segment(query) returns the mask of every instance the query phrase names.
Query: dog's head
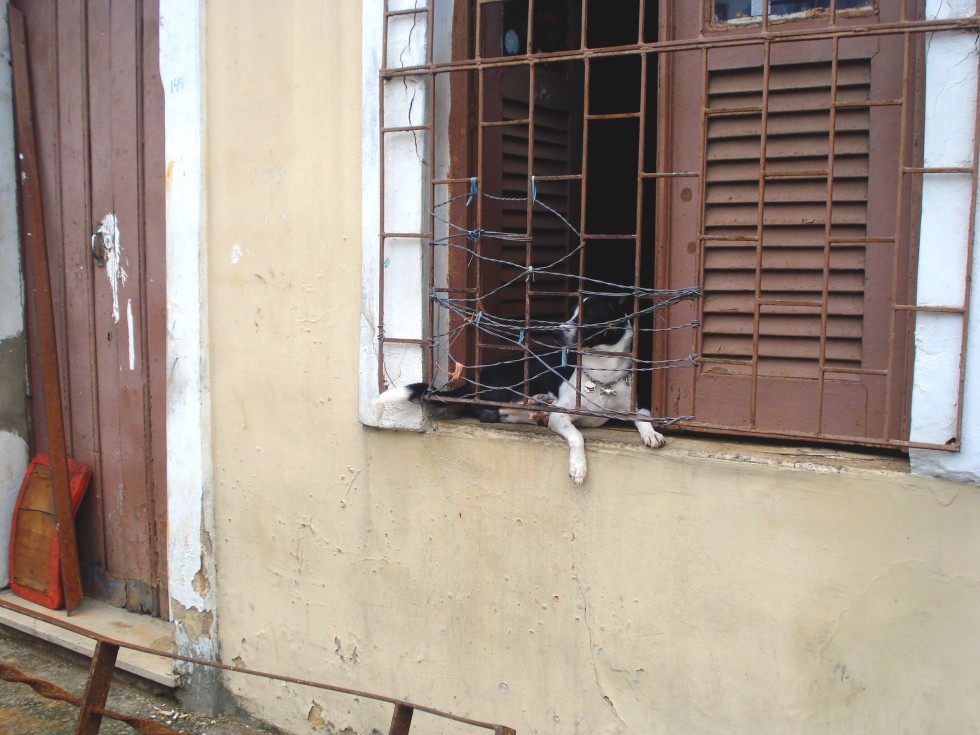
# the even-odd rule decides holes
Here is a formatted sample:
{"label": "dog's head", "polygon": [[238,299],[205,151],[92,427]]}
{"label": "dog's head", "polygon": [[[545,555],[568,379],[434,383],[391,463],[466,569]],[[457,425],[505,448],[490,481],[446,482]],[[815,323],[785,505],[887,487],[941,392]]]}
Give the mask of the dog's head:
{"label": "dog's head", "polygon": [[582,299],[580,307],[576,308],[570,319],[559,327],[559,331],[561,344],[568,347],[580,345],[585,348],[603,351],[627,350],[633,331],[628,317],[633,311],[633,296],[590,295]]}

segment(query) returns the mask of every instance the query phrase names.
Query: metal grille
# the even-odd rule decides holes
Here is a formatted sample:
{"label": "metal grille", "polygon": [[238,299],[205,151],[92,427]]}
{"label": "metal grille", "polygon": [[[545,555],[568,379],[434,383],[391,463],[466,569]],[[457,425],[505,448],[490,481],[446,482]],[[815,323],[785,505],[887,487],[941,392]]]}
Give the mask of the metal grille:
{"label": "metal grille", "polygon": [[[433,383],[443,385],[458,377],[459,366],[503,359],[520,345],[486,338],[440,306],[440,297],[469,299],[523,325],[568,316],[585,276],[602,279],[612,268],[620,274],[615,283],[636,288],[634,363],[653,367],[634,383],[633,404],[652,402],[655,416],[693,414],[684,428],[739,434],[817,439],[849,443],[958,449],[958,439],[942,445],[908,442],[910,337],[916,312],[954,313],[962,320],[961,377],[964,364],[967,302],[961,307],[917,306],[913,291],[918,200],[924,176],[969,174],[976,202],[976,166],[926,169],[919,160],[921,50],[926,34],[979,29],[979,19],[924,20],[917,3],[811,3],[804,13],[784,16],[764,2],[758,17],[724,24],[713,2],[626,1],[615,13],[630,20],[611,23],[607,5],[591,0],[384,0],[384,41],[379,102],[382,199],[378,382],[383,387],[393,352],[424,349]],[[453,229],[474,232],[492,221],[506,237],[478,240],[471,247],[424,251],[428,333],[401,337],[386,326],[387,265],[400,242],[433,243]],[[392,195],[408,182],[385,168],[398,145],[414,147],[429,210],[417,227],[401,227]],[[703,286],[705,297],[673,312],[644,310],[644,293],[692,285]],[[897,55],[897,82],[882,97],[871,57],[854,50],[864,42],[888,45]],[[787,386],[809,403],[800,426],[772,418]],[[833,412],[870,389],[882,396],[858,424]],[[538,197],[561,208],[581,240],[562,232],[533,205]],[[679,99],[694,106],[698,131],[682,140],[674,107]],[[392,115],[390,90],[412,88],[411,103]],[[530,277],[535,267],[564,258],[565,274]],[[887,126],[894,146],[884,162],[873,136]],[[871,315],[863,295],[872,281],[886,295]],[[972,263],[973,214],[971,210],[966,272]],[[527,278],[517,278],[505,263],[522,262]],[[734,379],[745,396],[727,401]],[[869,204],[871,187],[888,206]],[[679,78],[693,80],[686,99]],[[698,366],[680,367],[693,352]],[[679,327],[704,324],[693,335]],[[962,415],[962,379],[957,404]]]}

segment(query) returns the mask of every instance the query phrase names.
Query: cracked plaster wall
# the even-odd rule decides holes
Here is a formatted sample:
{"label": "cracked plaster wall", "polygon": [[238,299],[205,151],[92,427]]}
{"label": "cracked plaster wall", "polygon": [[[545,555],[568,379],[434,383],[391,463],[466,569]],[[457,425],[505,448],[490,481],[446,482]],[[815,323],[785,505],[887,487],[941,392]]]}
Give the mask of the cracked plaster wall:
{"label": "cracked plaster wall", "polygon": [[[980,496],[975,488],[878,469],[819,472],[698,455],[679,441],[659,454],[592,441],[593,475],[584,491],[571,487],[564,475],[564,448],[546,434],[498,436],[482,428],[449,427],[427,435],[369,431],[357,467],[324,458],[321,484],[312,488],[295,469],[282,478],[251,463],[256,480],[238,482],[221,494],[230,520],[219,524],[222,588],[266,590],[236,608],[229,597],[222,606],[223,651],[241,664],[391,694],[535,733],[844,733],[849,732],[964,733],[980,720],[980,704],[970,691],[980,657]],[[265,685],[243,680],[232,687],[261,716],[291,726],[325,705],[331,721],[363,732],[383,727],[387,712],[295,688],[264,695]]]}
{"label": "cracked plaster wall", "polygon": [[[207,4],[208,43],[208,280],[213,460],[215,597],[223,662],[373,691],[516,727],[519,733],[966,733],[980,721],[980,702],[970,690],[980,661],[980,498],[977,487],[910,475],[900,466],[841,469],[834,457],[746,461],[753,449],[678,441],[657,454],[626,442],[589,441],[590,479],[580,490],[565,478],[566,448],[548,434],[443,424],[427,435],[367,429],[357,422],[360,295],[360,3],[281,2],[272,7],[220,0]],[[296,734],[387,731],[391,707],[300,687],[227,674],[224,684],[250,712]],[[424,732],[460,732],[427,718]]]}

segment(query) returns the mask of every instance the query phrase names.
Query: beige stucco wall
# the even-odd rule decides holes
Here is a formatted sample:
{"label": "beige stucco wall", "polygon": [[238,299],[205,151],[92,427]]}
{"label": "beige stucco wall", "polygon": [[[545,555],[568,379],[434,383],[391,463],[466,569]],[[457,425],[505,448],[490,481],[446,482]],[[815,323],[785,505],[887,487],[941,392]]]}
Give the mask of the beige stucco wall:
{"label": "beige stucco wall", "polygon": [[[209,0],[207,7],[207,141],[210,342],[219,637],[224,662],[373,691],[516,727],[519,733],[980,733],[980,700],[973,691],[980,664],[980,493],[976,487],[910,477],[895,463],[843,463],[833,458],[766,457],[758,450],[682,439],[658,453],[638,447],[630,433],[590,441],[590,481],[580,490],[565,478],[566,452],[557,439],[537,431],[503,432],[467,424],[444,424],[426,435],[365,429],[356,421],[360,284],[360,3],[350,0],[273,2]],[[292,732],[387,731],[390,708],[304,688],[228,675],[228,686],[253,713]],[[434,721],[419,714],[412,731],[433,732]]]}

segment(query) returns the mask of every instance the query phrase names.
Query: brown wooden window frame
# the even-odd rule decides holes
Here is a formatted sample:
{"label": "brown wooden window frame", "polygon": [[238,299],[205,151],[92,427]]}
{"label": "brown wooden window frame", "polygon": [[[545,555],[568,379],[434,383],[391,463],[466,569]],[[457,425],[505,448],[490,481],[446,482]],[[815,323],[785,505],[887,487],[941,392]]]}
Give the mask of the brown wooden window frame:
{"label": "brown wooden window frame", "polygon": [[[751,24],[712,24],[712,0],[699,0],[700,29],[696,36],[674,37],[664,11],[656,21],[657,39],[645,39],[645,9],[654,0],[639,0],[638,42],[609,48],[576,48],[535,51],[526,38],[523,53],[483,57],[477,29],[489,7],[500,8],[503,0],[456,0],[450,53],[436,51],[434,30],[439,3],[433,0],[421,7],[385,0],[385,34],[379,103],[382,122],[385,118],[385,83],[419,78],[433,92],[440,80],[474,78],[478,89],[491,70],[526,65],[533,81],[534,70],[550,63],[582,62],[584,68],[605,59],[630,56],[641,59],[644,80],[654,64],[661,89],[669,88],[672,61],[683,56],[703,58],[704,90],[708,90],[708,55],[742,47],[761,50],[766,84],[774,67],[770,58],[783,44],[825,42],[833,51],[828,65],[833,75],[831,117],[847,106],[870,108],[889,105],[900,109],[900,122],[896,212],[907,220],[888,236],[866,235],[860,245],[891,243],[894,261],[888,317],[890,341],[909,338],[916,313],[935,311],[954,313],[962,317],[965,355],[966,308],[916,306],[913,285],[918,198],[923,176],[954,173],[971,175],[975,203],[977,163],[954,169],[925,168],[915,158],[922,113],[916,104],[922,73],[914,52],[927,33],[977,28],[974,21],[923,20],[913,1],[903,2],[899,17],[874,25],[866,18],[879,7],[839,11],[834,0],[816,23],[797,23],[765,13]],[[898,400],[885,405],[887,430],[868,435],[725,424],[698,416],[682,424],[685,429],[737,435],[829,441],[837,443],[958,450],[958,439],[942,444],[908,441],[911,343],[901,366],[871,369],[828,363],[828,275],[835,237],[828,223],[823,268],[825,284],[818,308],[820,315],[820,409],[822,414],[825,374],[873,374],[898,384]],[[672,147],[670,123],[662,92],[653,103],[657,108],[656,166],[645,167],[642,141],[637,174],[638,191],[648,182],[655,189],[657,243],[668,241],[677,196],[670,189],[686,178],[696,182],[695,217],[699,220],[694,250],[699,278],[704,282],[706,245],[712,237],[705,234],[706,139],[700,140],[700,169],[682,170],[671,165]],[[838,74],[845,61],[839,50],[857,38],[900,39],[904,47],[902,95],[898,100],[873,100],[837,104]],[[467,360],[446,359],[447,348],[472,356],[475,350],[475,330],[467,330],[458,316],[439,315],[436,300],[427,301],[426,334],[412,339],[386,335],[384,326],[385,268],[379,274],[379,315],[378,386],[385,386],[385,345],[417,346],[427,353],[428,377],[439,385],[453,378],[452,366]],[[482,135],[459,135],[459,131],[487,125],[480,106],[483,96],[454,81],[456,99],[466,94],[469,104],[454,104],[449,114],[446,150],[453,172],[482,171]],[[479,294],[480,266],[472,266],[472,254],[459,251],[438,264],[437,257],[426,257],[425,292]],[[468,228],[481,220],[480,205],[465,210],[462,197],[479,177],[456,174],[437,179],[430,168],[425,188],[429,203],[454,198],[452,221]],[[404,65],[390,64],[387,29],[390,20],[411,17],[426,37],[424,63]],[[380,127],[381,162],[385,160],[386,137],[397,133],[425,137],[427,154],[435,157],[438,141],[446,132],[437,123],[435,92],[428,94],[423,122]],[[668,390],[669,370],[655,371],[650,392],[655,415],[667,417],[678,403]],[[397,237],[432,241],[439,226],[432,215],[419,232],[388,232],[382,216],[379,263],[387,263],[387,247]],[[654,337],[652,351],[641,354],[635,344],[633,357],[639,361],[678,359],[666,331]],[[753,354],[748,366],[755,381],[759,375],[760,313],[766,308],[757,283]],[[670,281],[668,261],[679,253],[657,252],[657,288],[680,285]],[[643,194],[638,195],[636,231],[621,239],[634,240],[639,265],[643,244]],[[582,182],[582,202],[586,201],[586,170],[553,179]],[[766,173],[760,175],[759,223],[763,227]],[[588,7],[597,0],[582,0],[582,38],[587,38]],[[835,127],[830,128],[829,170],[833,170]],[[761,278],[763,247],[757,244],[756,278]],[[703,370],[703,334],[697,333],[696,350]],[[546,0],[528,0],[529,27],[533,27],[535,4]],[[584,205],[579,215],[585,239],[604,236],[586,233]],[[699,305],[692,321],[703,324],[705,316]],[[381,212],[385,212],[385,179],[382,173]],[[452,333],[452,346],[433,338]],[[833,191],[836,175],[829,173],[827,187]],[[896,243],[900,237],[909,239],[902,252]],[[828,222],[833,223],[832,200],[828,200]],[[962,379],[957,404],[962,419]],[[528,231],[534,215],[528,205]],[[641,91],[641,106],[648,103],[645,91]],[[753,423],[757,398],[753,387]],[[530,307],[523,316],[530,326]],[[707,101],[700,105],[710,117]],[[533,104],[529,124],[533,130]]]}

